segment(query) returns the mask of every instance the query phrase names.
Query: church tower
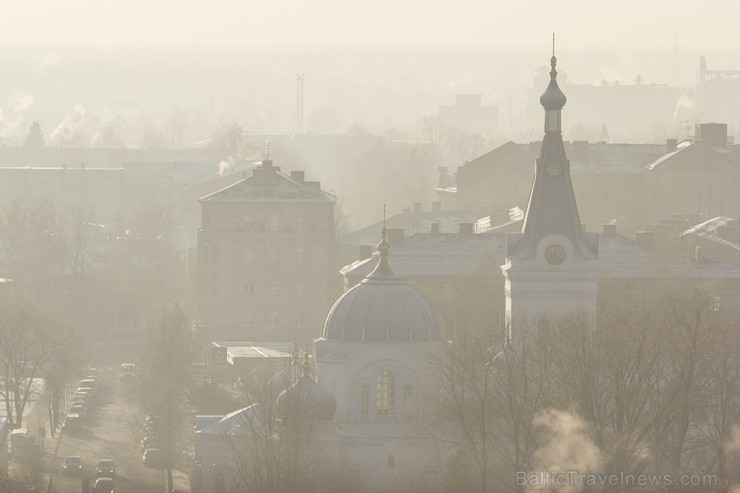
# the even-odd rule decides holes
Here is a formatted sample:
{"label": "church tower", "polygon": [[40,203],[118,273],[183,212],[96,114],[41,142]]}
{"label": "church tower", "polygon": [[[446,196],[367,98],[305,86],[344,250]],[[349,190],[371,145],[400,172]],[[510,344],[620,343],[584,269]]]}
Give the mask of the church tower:
{"label": "church tower", "polygon": [[542,317],[551,315],[556,317],[575,312],[595,313],[598,275],[598,236],[594,233],[584,233],[580,220],[570,175],[570,163],[566,156],[561,127],[561,111],[567,100],[557,84],[556,58],[553,50],[549,85],[539,99],[545,111],[545,132],[539,156],[536,160],[534,180],[521,232],[509,234],[507,241],[507,262],[501,267],[505,278],[506,312],[509,328],[516,338],[517,325],[525,319],[534,324]]}

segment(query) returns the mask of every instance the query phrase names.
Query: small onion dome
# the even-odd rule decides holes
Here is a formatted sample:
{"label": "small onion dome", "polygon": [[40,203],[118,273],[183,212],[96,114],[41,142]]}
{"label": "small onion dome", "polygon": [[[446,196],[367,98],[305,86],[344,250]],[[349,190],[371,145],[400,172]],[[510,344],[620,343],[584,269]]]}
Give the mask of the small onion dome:
{"label": "small onion dome", "polygon": [[557,59],[554,55],[551,59],[551,69],[550,73],[551,79],[547,88],[540,98],[540,102],[543,108],[550,110],[561,110],[566,103],[567,99],[560,89],[556,80],[557,72],[555,68]]}
{"label": "small onion dome", "polygon": [[431,305],[423,295],[400,279],[392,270],[388,262],[388,254],[389,246],[386,240],[386,231],[383,227],[383,238],[378,247],[380,258],[377,266],[366,278],[343,294],[334,304],[330,310],[324,325],[323,338],[330,340],[361,342],[410,342],[442,340],[442,323]]}
{"label": "small onion dome", "polygon": [[309,375],[308,355],[307,354],[303,366],[303,375],[299,380],[279,395],[276,403],[279,414],[283,417],[296,417],[309,420],[331,420],[336,412],[336,398],[330,391],[315,381]]}

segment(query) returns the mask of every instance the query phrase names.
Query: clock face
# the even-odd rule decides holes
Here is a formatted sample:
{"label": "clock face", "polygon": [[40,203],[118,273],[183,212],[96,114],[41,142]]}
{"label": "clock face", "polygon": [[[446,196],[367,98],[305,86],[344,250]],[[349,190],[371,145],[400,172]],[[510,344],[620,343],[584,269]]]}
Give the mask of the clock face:
{"label": "clock face", "polygon": [[560,175],[562,171],[561,165],[559,163],[553,162],[546,165],[546,171],[549,176],[555,177]]}
{"label": "clock face", "polygon": [[555,244],[556,245],[550,245],[545,251],[545,257],[548,263],[553,265],[557,265],[563,262],[566,255],[565,251],[563,247]]}

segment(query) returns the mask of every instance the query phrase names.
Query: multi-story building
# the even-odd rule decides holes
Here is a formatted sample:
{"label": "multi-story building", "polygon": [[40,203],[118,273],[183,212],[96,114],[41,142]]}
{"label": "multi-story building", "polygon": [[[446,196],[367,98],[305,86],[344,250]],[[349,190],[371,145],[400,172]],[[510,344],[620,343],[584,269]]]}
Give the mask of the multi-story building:
{"label": "multi-story building", "polygon": [[335,295],[338,278],[334,270],[334,198],[321,190],[319,182],[304,181],[304,172],[294,170],[288,177],[268,159],[252,170],[252,175],[201,199],[202,223],[198,233],[198,318],[210,338],[260,341],[302,340],[318,336],[326,313]]}

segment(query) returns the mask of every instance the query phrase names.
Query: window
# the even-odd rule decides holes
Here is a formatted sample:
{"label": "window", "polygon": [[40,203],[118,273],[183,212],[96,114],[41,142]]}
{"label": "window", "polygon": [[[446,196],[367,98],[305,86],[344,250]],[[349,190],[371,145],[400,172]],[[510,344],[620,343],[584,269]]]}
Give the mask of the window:
{"label": "window", "polygon": [[269,262],[275,264],[273,263],[278,263],[278,250],[276,249],[270,249],[268,254],[269,258]]}
{"label": "window", "polygon": [[294,260],[296,264],[302,264],[304,261],[304,257],[305,251],[303,247],[296,247],[295,250]]}
{"label": "window", "polygon": [[279,316],[277,311],[270,311],[269,314],[269,326],[272,327],[277,327],[279,324]]}
{"label": "window", "polygon": [[206,231],[210,229],[210,219],[208,216],[204,216],[203,219],[203,230],[207,230]]}
{"label": "window", "polygon": [[212,258],[214,262],[218,262],[219,256],[219,247],[217,246],[213,246],[212,251]]}
{"label": "window", "polygon": [[304,284],[301,282],[295,282],[294,287],[294,295],[299,296],[303,296],[304,294]]}
{"label": "window", "polygon": [[389,371],[385,370],[378,375],[376,389],[376,402],[377,414],[380,416],[395,416],[395,390],[395,375]]}
{"label": "window", "polygon": [[254,221],[252,216],[248,214],[243,215],[243,220],[244,228],[247,230],[252,230],[254,227]]}
{"label": "window", "polygon": [[252,295],[253,293],[253,285],[252,281],[247,280],[246,282],[245,280],[243,286],[244,294],[248,295]]}
{"label": "window", "polygon": [[244,326],[247,327],[253,327],[254,322],[253,317],[253,313],[251,312],[246,312],[244,315]]}
{"label": "window", "polygon": [[719,296],[711,296],[710,299],[710,307],[713,312],[719,312],[720,310],[720,302],[721,300]]}
{"label": "window", "polygon": [[297,218],[296,217],[295,226],[295,230],[299,232],[301,232],[305,230],[305,220],[301,217]]}
{"label": "window", "polygon": [[249,264],[254,263],[254,253],[252,249],[245,249],[244,252],[244,263],[245,263]]}
{"label": "window", "polygon": [[387,464],[388,464],[388,468],[394,468],[395,466],[395,456],[392,454],[391,453],[388,457]]}
{"label": "window", "polygon": [[360,417],[369,417],[370,412],[369,408],[370,402],[370,393],[368,384],[363,384],[361,388],[360,403]]}
{"label": "window", "polygon": [[271,281],[269,285],[269,294],[273,296],[275,296],[279,295],[279,282],[277,281]]}
{"label": "window", "polygon": [[297,328],[303,327],[304,323],[304,318],[302,314],[296,314],[295,317],[295,327],[299,327]]}
{"label": "window", "polygon": [[269,221],[269,230],[272,231],[279,231],[280,220],[279,215],[271,215]]}
{"label": "window", "polygon": [[412,417],[412,389],[410,385],[405,385],[404,390],[403,399],[404,397],[403,406],[403,413],[404,417]]}

